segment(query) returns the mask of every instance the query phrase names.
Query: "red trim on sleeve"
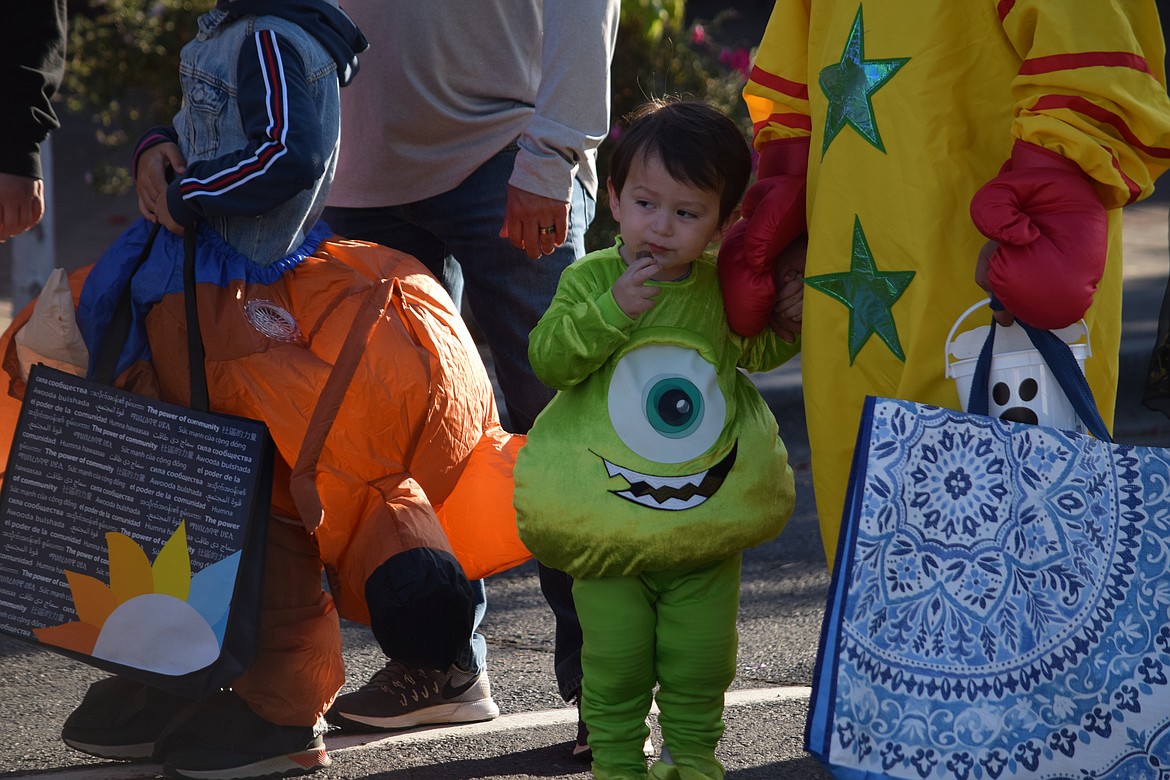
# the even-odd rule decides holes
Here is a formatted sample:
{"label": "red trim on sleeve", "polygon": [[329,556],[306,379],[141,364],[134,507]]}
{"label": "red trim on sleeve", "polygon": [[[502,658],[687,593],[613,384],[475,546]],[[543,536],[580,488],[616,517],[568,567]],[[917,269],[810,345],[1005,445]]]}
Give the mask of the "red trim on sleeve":
{"label": "red trim on sleeve", "polygon": [[253,156],[218,174],[201,180],[187,179],[179,186],[184,198],[199,195],[213,196],[219,193],[228,191],[241,182],[267,169],[275,159],[286,154],[285,142],[288,131],[288,108],[286,98],[283,68],[280,52],[273,32],[269,30],[258,30],[255,36],[267,93],[265,101],[268,105],[269,121],[265,134],[270,140],[260,147]]}
{"label": "red trim on sleeve", "polygon": [[1138,200],[1141,194],[1141,187],[1129,177],[1125,173],[1121,168],[1119,160],[1117,158],[1116,154],[1112,154],[1112,158],[1113,166],[1121,179],[1123,180],[1130,195],[1129,199],[1127,200],[1126,205],[1131,204]]}
{"label": "red trim on sleeve", "polygon": [[997,7],[999,19],[1002,22],[1015,6],[1015,0],[1000,0]]}
{"label": "red trim on sleeve", "polygon": [[1076,54],[1053,55],[1026,60],[1018,71],[1022,76],[1091,67],[1118,67],[1127,68],[1149,74],[1149,66],[1145,58],[1128,52],[1085,52]]}
{"label": "red trim on sleeve", "polygon": [[1152,157],[1159,158],[1170,158],[1170,149],[1150,146],[1143,143],[1122,118],[1115,113],[1094,104],[1083,97],[1064,95],[1047,95],[1039,99],[1031,106],[1031,110],[1042,111],[1061,109],[1071,110],[1114,128],[1129,145]]}
{"label": "red trim on sleeve", "polygon": [[750,76],[750,80],[764,87],[801,100],[809,100],[808,85],[791,81],[766,71],[757,66],[753,66]]}
{"label": "red trim on sleeve", "polygon": [[157,131],[151,131],[142,137],[132,153],[131,160],[131,178],[136,181],[137,179],[137,165],[141,156],[146,149],[164,142],[173,141],[173,139],[164,133]]}
{"label": "red trim on sleeve", "polygon": [[754,124],[754,134],[758,135],[761,130],[770,125],[777,125],[803,131],[811,131],[811,117],[805,114],[787,113],[782,114],[771,114],[765,119]]}

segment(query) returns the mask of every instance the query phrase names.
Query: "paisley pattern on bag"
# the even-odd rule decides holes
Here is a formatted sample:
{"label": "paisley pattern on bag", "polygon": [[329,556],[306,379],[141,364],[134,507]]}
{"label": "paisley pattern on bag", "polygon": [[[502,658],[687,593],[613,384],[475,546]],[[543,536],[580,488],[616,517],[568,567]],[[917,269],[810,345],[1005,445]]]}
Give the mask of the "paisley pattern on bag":
{"label": "paisley pattern on bag", "polygon": [[872,778],[1166,778],[1170,763],[1170,451],[1108,443],[1077,433],[1014,423],[891,399],[874,399],[867,459],[859,459],[854,486],[848,553],[838,566],[837,597],[827,618],[825,660],[818,676],[809,731],[810,748],[834,764],[872,772]]}

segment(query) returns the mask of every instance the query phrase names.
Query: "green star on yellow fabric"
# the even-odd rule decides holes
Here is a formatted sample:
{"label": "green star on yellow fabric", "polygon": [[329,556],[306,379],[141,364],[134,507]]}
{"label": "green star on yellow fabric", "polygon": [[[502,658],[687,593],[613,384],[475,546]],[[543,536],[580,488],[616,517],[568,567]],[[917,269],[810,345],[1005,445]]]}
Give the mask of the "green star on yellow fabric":
{"label": "green star on yellow fabric", "polygon": [[905,361],[891,308],[914,278],[914,271],[880,272],[877,268],[859,219],[855,215],[850,272],[819,275],[805,278],[808,286],[839,300],[849,309],[849,347],[851,364],[870,336],[876,334],[900,360]]}
{"label": "green star on yellow fabric", "polygon": [[839,63],[825,67],[820,73],[819,83],[829,102],[826,117],[822,155],[847,123],[880,151],[885,151],[877,126],[871,98],[910,58],[866,60],[864,54],[862,10],[860,5]]}

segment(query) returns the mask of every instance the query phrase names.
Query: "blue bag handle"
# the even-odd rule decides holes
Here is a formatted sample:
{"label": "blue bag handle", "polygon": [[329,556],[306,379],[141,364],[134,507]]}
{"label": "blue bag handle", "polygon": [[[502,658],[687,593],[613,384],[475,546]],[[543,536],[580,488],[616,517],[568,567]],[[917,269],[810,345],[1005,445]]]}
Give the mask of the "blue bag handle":
{"label": "blue bag handle", "polygon": [[[1079,418],[1094,437],[1108,442],[1112,439],[1095,403],[1090,387],[1071,350],[1065,342],[1050,331],[1035,328],[1017,319],[1016,324],[1022,328],[1044,360],[1072,405]],[[978,357],[972,381],[967,409],[971,413],[987,416],[989,411],[989,379],[996,325],[993,319],[986,339]],[[991,309],[1002,310],[1002,304],[992,298]]]}

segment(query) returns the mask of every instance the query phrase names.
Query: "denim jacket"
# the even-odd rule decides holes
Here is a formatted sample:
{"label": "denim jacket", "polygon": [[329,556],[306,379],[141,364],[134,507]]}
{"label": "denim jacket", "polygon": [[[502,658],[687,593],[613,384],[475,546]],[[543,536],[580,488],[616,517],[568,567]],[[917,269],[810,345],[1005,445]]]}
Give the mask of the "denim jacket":
{"label": "denim jacket", "polygon": [[[198,34],[181,52],[180,77],[184,98],[174,122],[175,139],[187,162],[187,172],[168,189],[168,205],[176,221],[187,226],[201,217],[232,246],[259,265],[269,265],[299,246],[322,212],[335,169],[340,129],[339,86],[336,62],[315,37],[293,22],[273,16],[234,16],[216,8],[200,17]],[[245,92],[241,93],[241,58],[245,55],[266,72],[248,80]],[[264,38],[255,34],[262,30],[274,31],[277,50],[256,56]],[[144,137],[139,153],[150,145]]]}

